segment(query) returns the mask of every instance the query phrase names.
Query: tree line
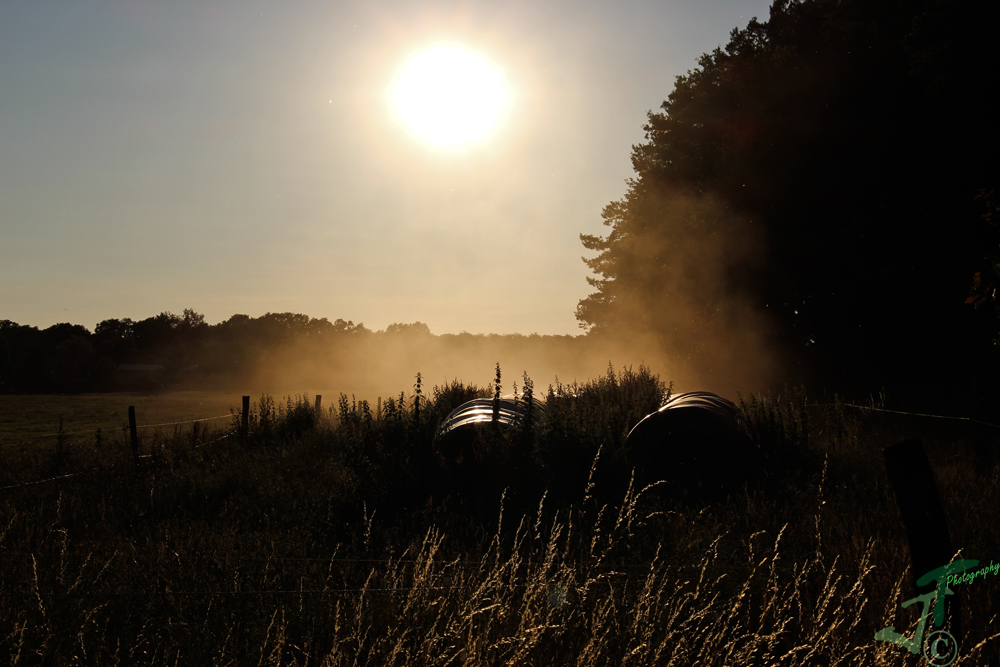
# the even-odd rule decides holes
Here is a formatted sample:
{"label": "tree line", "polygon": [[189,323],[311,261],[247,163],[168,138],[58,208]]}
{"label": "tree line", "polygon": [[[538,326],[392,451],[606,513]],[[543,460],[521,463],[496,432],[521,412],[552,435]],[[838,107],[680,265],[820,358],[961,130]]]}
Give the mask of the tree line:
{"label": "tree line", "polygon": [[389,324],[384,330],[372,330],[359,323],[291,313],[268,313],[256,318],[240,313],[212,326],[192,308],[179,315],[168,312],[137,321],[129,318],[102,320],[92,331],[78,324],[60,323],[43,329],[0,320],[0,393],[75,393],[97,391],[201,389],[249,392],[299,389],[356,392],[372,399],[411,384],[418,371],[436,384],[457,379],[484,382],[491,377],[497,360],[518,372],[526,370],[540,378],[584,379],[601,373],[615,353],[583,336],[471,334],[432,334],[427,324],[421,322]]}
{"label": "tree line", "polygon": [[[78,324],[61,323],[42,329],[5,320],[0,322],[0,391],[7,393],[68,393],[125,389],[168,389],[179,385],[202,386],[244,380],[253,370],[256,362],[269,350],[303,340],[334,345],[352,338],[374,334],[362,325],[339,319],[333,322],[293,313],[269,313],[257,318],[237,314],[216,325],[207,325],[202,314],[186,308],[181,316],[167,312],[141,320],[106,319],[96,325],[93,332]],[[409,325],[391,325],[386,332],[429,330],[422,322]]]}
{"label": "tree line", "polygon": [[791,382],[862,391],[884,388],[925,394],[950,389],[996,398],[997,358],[996,255],[987,253],[997,242],[991,190],[1000,180],[996,158],[1000,144],[992,95],[1000,64],[992,31],[998,13],[997,6],[939,0],[775,0],[767,21],[751,20],[745,28],[733,30],[726,46],[703,55],[694,69],[679,77],[659,112],[649,112],[645,141],[632,149],[634,172],[624,197],[603,209],[606,236],[582,235],[594,292],[578,304],[576,315],[584,329],[651,338],[678,357],[692,355],[727,360],[770,354]]}

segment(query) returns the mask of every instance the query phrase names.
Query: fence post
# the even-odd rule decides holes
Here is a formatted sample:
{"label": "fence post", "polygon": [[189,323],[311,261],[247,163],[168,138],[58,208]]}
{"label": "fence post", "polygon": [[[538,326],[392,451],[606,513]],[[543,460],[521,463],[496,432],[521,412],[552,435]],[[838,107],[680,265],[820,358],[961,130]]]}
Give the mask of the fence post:
{"label": "fence post", "polygon": [[138,442],[136,421],[135,406],[128,406],[128,412],[132,453],[134,459],[138,460]]}
{"label": "fence post", "polygon": [[[910,551],[915,594],[920,595],[934,589],[934,582],[919,588],[915,581],[928,572],[951,562],[954,555],[947,523],[936,482],[921,439],[912,439],[895,444],[883,450],[887,474],[894,493],[906,534]],[[960,614],[955,606],[956,595],[950,605],[951,633],[961,640]]]}
{"label": "fence post", "polygon": [[319,417],[321,410],[321,405],[322,395],[316,395],[315,400],[315,407],[314,409],[317,417]]}
{"label": "fence post", "polygon": [[248,435],[249,418],[250,396],[242,396],[241,430],[240,436],[245,441]]}

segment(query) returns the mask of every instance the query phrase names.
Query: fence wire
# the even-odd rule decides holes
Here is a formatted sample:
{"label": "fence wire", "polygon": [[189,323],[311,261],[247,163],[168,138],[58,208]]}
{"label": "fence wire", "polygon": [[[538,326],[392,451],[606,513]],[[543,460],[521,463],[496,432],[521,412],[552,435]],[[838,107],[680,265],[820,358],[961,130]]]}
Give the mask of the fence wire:
{"label": "fence wire", "polygon": [[927,413],[920,413],[888,409],[848,403],[814,403],[810,404],[806,404],[806,407],[848,407],[870,412],[879,412],[921,417],[960,421],[979,424],[993,428],[1000,429],[999,425],[968,417],[962,417],[939,415]]}
{"label": "fence wire", "polygon": [[[0,487],[0,491],[36,485],[73,477],[84,472],[92,472],[101,469],[96,467],[89,470],[75,473],[71,473],[50,478]],[[201,448],[215,443],[232,436],[235,433],[231,432],[220,437],[193,447],[195,449]],[[152,458],[154,454],[146,454],[133,457],[139,459]],[[114,464],[110,464],[106,467],[114,467]],[[177,422],[180,423],[190,423],[188,422]]]}
{"label": "fence wire", "polygon": [[[194,423],[197,422],[211,421],[226,418],[232,418],[233,413],[224,415],[174,422],[138,425],[135,427],[138,429]],[[33,435],[27,436],[31,438],[56,437],[62,435],[75,435],[83,433],[89,433],[96,434],[96,432],[105,430],[104,426],[97,428],[69,431]],[[108,426],[107,431],[121,427],[115,426]]]}
{"label": "fence wire", "polygon": [[[866,411],[871,411],[919,417],[959,421],[979,424],[993,428],[1000,429],[1000,425],[995,424],[968,417],[960,417],[903,411],[846,403],[811,403],[805,407],[848,407]],[[234,413],[212,417],[137,426],[136,429],[178,425],[210,421],[233,417]],[[0,487],[0,491],[41,484],[72,477],[80,473],[72,473],[46,479]],[[37,435],[31,437],[35,438],[86,433],[96,433],[104,429],[98,428],[67,432]],[[228,433],[216,439],[193,447],[200,448],[209,445],[231,436],[234,433]],[[153,455],[142,455],[136,458],[149,458]]]}

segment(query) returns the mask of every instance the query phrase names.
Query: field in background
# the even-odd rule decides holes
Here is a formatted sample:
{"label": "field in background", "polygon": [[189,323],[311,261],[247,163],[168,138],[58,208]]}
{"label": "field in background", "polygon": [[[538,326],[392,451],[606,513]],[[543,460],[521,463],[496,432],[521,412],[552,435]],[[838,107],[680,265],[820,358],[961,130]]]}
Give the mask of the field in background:
{"label": "field in background", "polygon": [[[61,417],[66,443],[84,443],[93,441],[96,429],[101,429],[105,438],[128,427],[128,406],[136,406],[137,426],[141,429],[164,425],[160,431],[173,431],[173,424],[182,425],[192,420],[225,417],[211,422],[212,427],[228,426],[227,420],[232,411],[238,413],[241,408],[241,395],[230,391],[178,391],[157,393],[98,393],[71,395],[0,395],[0,448],[16,446],[43,445],[57,436]],[[314,399],[317,394],[323,396],[323,407],[335,406],[338,396],[337,392],[320,390],[313,392],[271,392],[275,399],[284,401],[286,397],[302,395]],[[355,397],[375,404],[377,397],[364,395]],[[262,393],[250,394],[255,403]]]}
{"label": "field in background", "polygon": [[[753,444],[769,457],[771,476],[765,489],[712,505],[675,500],[656,489],[639,490],[614,471],[629,426],[655,406],[663,384],[642,372],[610,374],[589,384],[579,399],[550,397],[547,415],[530,435],[546,496],[509,486],[500,521],[500,483],[488,469],[475,485],[493,500],[481,504],[430,497],[425,474],[431,438],[443,414],[478,390],[460,385],[424,389],[421,409],[384,400],[369,404],[325,395],[323,415],[312,412],[313,395],[289,400],[254,397],[249,433],[241,438],[226,420],[141,431],[140,461],[131,461],[124,439],[108,439],[113,453],[83,442],[0,451],[0,556],[0,650],[15,664],[211,664],[334,665],[361,664],[665,664],[910,665],[914,657],[899,647],[874,641],[873,633],[891,624],[912,635],[916,615],[900,607],[909,594],[908,550],[879,450],[907,437],[923,437],[936,475],[953,541],[965,558],[1000,561],[996,430],[974,424],[853,408],[827,398],[742,396],[739,421]],[[997,664],[1000,576],[957,588],[948,608],[959,610],[966,630],[959,657],[966,665]],[[181,407],[205,407],[207,396],[177,394],[144,398],[173,406],[156,419],[178,421],[212,413],[182,413]],[[105,408],[82,401],[75,412],[83,422]],[[47,410],[66,410],[76,397],[51,397]],[[219,397],[228,410],[240,397]],[[527,437],[521,430],[499,445]]]}
{"label": "field in background", "polygon": [[136,406],[137,424],[141,426],[214,417],[230,414],[230,409],[239,410],[241,398],[230,393],[190,391],[158,394],[101,393],[74,395],[0,395],[0,446],[36,441],[42,437],[53,437],[58,431],[61,417],[63,431],[73,440],[92,439],[94,431],[100,427],[106,434],[128,426],[128,406]]}
{"label": "field in background", "polygon": [[[142,429],[163,425],[160,433],[172,433],[174,424],[190,429],[189,421],[225,417],[203,425],[218,428],[228,427],[228,416],[241,410],[241,395],[230,391],[177,391],[157,393],[99,393],[72,395],[0,395],[0,448],[52,443],[58,432],[61,418],[66,442],[86,444],[93,441],[96,429],[102,429],[105,438],[121,432],[128,424],[128,406],[136,406],[137,425]],[[941,463],[957,440],[966,443],[986,442],[1000,430],[972,422],[857,409],[841,404],[835,396],[809,399],[807,407],[812,416],[818,437],[828,438],[840,448],[849,442],[856,452],[876,464],[881,462],[881,449],[904,439],[922,438],[932,462]],[[317,394],[321,396],[324,415],[336,410],[340,393],[329,389],[306,391],[270,391],[265,393],[282,405],[289,398],[302,398],[312,402]],[[364,401],[374,407],[380,398],[391,398],[387,395],[347,393],[348,401]],[[979,446],[979,456],[991,457],[991,450]],[[249,394],[255,405],[264,394],[258,392]],[[544,397],[545,385],[536,388],[536,396]],[[404,392],[411,401],[414,388],[406,387]],[[869,400],[865,405],[878,407],[881,402]],[[864,438],[859,432],[863,425]],[[728,397],[737,401],[738,395]]]}

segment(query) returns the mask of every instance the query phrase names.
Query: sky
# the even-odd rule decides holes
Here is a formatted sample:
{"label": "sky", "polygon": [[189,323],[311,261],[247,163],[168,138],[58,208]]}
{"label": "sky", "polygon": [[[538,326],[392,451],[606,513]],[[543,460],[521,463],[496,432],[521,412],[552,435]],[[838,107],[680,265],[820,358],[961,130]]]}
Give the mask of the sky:
{"label": "sky", "polygon": [[[0,319],[41,327],[67,321],[90,328],[107,318],[140,318],[192,308],[213,324],[238,313],[290,312],[363,323],[374,331],[396,322],[425,322],[433,332],[577,334],[576,303],[590,293],[579,234],[603,234],[602,207],[625,194],[632,145],[643,141],[642,124],[670,93],[676,77],[695,67],[699,55],[726,43],[731,29],[768,16],[768,2],[753,0],[484,1],[264,2],[256,0],[64,2],[0,0]],[[463,46],[496,66],[511,93],[506,113],[489,137],[466,148],[445,150],[426,144],[401,123],[389,102],[389,87],[411,55],[439,43]]]}

